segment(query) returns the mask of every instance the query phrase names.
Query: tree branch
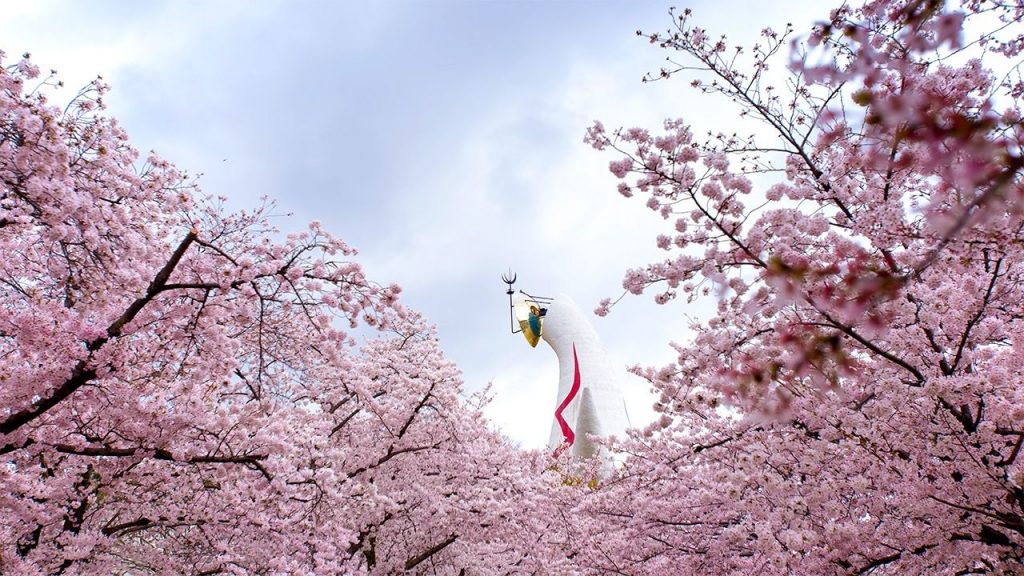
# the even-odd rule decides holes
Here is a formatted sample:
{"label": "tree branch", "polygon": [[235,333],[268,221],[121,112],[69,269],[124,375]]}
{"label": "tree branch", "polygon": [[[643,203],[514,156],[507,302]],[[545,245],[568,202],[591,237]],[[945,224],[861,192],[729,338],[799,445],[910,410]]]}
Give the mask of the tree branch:
{"label": "tree branch", "polygon": [[[264,454],[230,455],[207,455],[195,456],[185,459],[178,459],[169,451],[165,449],[154,449],[152,459],[188,464],[242,464],[258,471],[269,481],[273,478],[261,462],[268,457]],[[106,446],[93,446],[79,447],[57,443],[54,448],[57,452],[83,456],[108,457],[132,457],[148,450],[138,448],[117,448]]]}
{"label": "tree branch", "polygon": [[197,232],[193,228],[179,245],[167,262],[150,283],[145,294],[134,301],[127,308],[106,330],[105,336],[94,339],[87,344],[88,357],[78,362],[72,370],[71,376],[49,394],[41,398],[28,408],[12,414],[0,423],[0,433],[9,434],[39,417],[65,399],[83,385],[96,377],[95,367],[89,366],[93,354],[111,339],[121,335],[124,327],[160,292],[184,254],[197,236]]}
{"label": "tree branch", "polygon": [[449,537],[419,554],[407,560],[405,564],[405,570],[411,570],[424,561],[443,550],[456,541],[458,537],[457,535],[453,533]]}

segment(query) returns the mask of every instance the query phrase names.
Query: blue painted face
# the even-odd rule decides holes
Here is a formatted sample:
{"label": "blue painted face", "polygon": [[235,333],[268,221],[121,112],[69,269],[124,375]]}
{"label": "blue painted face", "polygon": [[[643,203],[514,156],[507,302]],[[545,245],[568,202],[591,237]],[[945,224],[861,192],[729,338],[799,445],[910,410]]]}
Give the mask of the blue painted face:
{"label": "blue painted face", "polygon": [[539,338],[542,333],[542,324],[541,319],[546,311],[538,309],[538,306],[531,306],[528,318],[528,327],[534,337]]}

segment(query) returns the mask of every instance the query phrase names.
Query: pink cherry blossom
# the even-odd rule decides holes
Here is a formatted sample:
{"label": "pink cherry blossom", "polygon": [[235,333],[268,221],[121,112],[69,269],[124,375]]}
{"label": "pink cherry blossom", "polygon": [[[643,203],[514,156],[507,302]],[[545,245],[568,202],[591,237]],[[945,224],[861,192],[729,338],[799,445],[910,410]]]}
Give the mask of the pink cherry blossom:
{"label": "pink cherry blossom", "polygon": [[[692,335],[673,344],[676,362],[661,368],[636,368],[657,393],[661,421],[617,444],[625,459],[616,478],[576,508],[590,523],[579,532],[578,559],[592,573],[675,574],[1004,574],[1024,572],[1024,493],[1022,485],[1024,378],[1024,207],[1020,83],[986,68],[985,52],[1018,55],[1024,11],[1017,5],[966,1],[959,7],[934,2],[874,0],[857,9],[845,4],[807,36],[768,30],[750,51],[725,51],[692,23],[689,11],[674,15],[670,31],[645,36],[667,51],[676,67],[647,75],[651,82],[685,74],[702,93],[721,93],[736,103],[740,114],[772,129],[771,137],[754,139],[722,133],[693,144],[675,136],[686,127],[676,122],[651,136],[654,147],[620,129],[599,148],[617,152],[615,173],[649,204],[672,207],[668,260],[629,270],[622,285],[631,294],[665,283],[692,295],[704,290],[718,301],[710,320],[691,323]],[[771,86],[764,70],[788,55],[791,72],[784,85]],[[659,287],[653,299],[663,305],[674,294]],[[696,175],[691,182],[679,178],[685,168]],[[664,231],[654,233],[659,246],[666,247]]]}
{"label": "pink cherry blossom", "polygon": [[[366,279],[349,246],[315,224],[280,241],[267,219],[271,206],[229,214],[167,162],[153,155],[141,162],[114,120],[101,115],[103,84],[91,84],[65,111],[47,104],[43,92],[25,91],[38,69],[24,60],[0,69],[0,479],[0,574],[183,574],[500,573],[565,569],[564,531],[544,523],[558,517],[546,495],[567,489],[545,472],[549,456],[517,451],[482,419],[481,400],[464,399],[458,370],[444,358],[432,326],[396,301],[401,289]],[[366,336],[360,344],[349,329],[362,324]]]}

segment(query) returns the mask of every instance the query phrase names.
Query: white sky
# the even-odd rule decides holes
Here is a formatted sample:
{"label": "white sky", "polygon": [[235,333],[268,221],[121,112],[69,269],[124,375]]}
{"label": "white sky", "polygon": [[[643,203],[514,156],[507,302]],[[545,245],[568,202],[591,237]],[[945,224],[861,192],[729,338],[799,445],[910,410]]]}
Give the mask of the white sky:
{"label": "white sky", "polygon": [[[371,278],[404,286],[403,300],[438,324],[445,352],[462,368],[469,393],[492,381],[494,400],[488,411],[495,424],[525,447],[541,447],[547,439],[558,381],[556,357],[544,344],[531,350],[520,335],[509,335],[508,304],[499,275],[511,266],[520,278],[517,287],[540,295],[568,292],[584,310],[593,309],[602,297],[619,295],[624,270],[662,257],[653,243],[663,221],[640,202],[619,197],[606,163],[613,158],[582,144],[583,131],[597,118],[610,127],[636,124],[656,129],[665,117],[683,117],[701,131],[730,130],[736,114],[721,102],[700,97],[682,79],[643,86],[639,81],[644,72],[657,70],[666,54],[635,36],[635,29],[661,30],[668,26],[667,2],[509,2],[147,1],[0,0],[0,47],[11,59],[28,50],[42,69],[56,68],[71,94],[98,73],[113,86],[108,112],[119,119],[140,152],[152,149],[191,173],[201,173],[205,192],[229,197],[231,206],[245,207],[267,194],[293,215],[278,222],[282,230],[300,229],[313,218],[357,248]],[[687,341],[688,317],[705,317],[714,304],[657,306],[648,298],[627,297],[608,317],[593,320],[611,354],[625,364],[661,365],[673,359],[668,340]],[[799,31],[827,15],[827,4],[811,1],[718,0],[674,3],[692,7],[700,26],[750,45],[761,28],[793,22]],[[630,378],[625,390],[635,425],[652,417],[646,383]]]}

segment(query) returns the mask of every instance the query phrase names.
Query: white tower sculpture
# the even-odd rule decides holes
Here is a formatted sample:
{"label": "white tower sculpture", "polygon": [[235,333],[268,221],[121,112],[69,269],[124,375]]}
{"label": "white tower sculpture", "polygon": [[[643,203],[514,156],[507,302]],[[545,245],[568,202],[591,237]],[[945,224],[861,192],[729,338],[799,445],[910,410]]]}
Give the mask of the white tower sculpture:
{"label": "white tower sculpture", "polygon": [[541,338],[554,350],[559,362],[559,382],[549,442],[549,446],[556,455],[568,447],[576,458],[590,458],[598,453],[597,447],[587,436],[621,435],[630,425],[620,386],[624,371],[612,363],[590,323],[572,300],[563,293],[552,299],[535,297],[519,292],[511,295],[514,314],[528,342],[534,347]]}

